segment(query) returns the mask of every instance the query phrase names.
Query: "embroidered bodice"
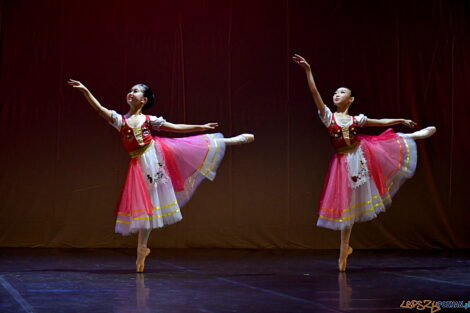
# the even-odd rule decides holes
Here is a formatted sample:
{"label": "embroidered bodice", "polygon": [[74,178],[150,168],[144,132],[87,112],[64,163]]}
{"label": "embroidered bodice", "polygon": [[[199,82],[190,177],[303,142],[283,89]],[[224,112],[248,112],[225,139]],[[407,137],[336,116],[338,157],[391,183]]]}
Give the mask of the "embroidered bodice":
{"label": "embroidered bodice", "polygon": [[325,109],[323,116],[319,113],[320,117],[322,121],[326,126],[329,133],[331,142],[333,146],[338,153],[347,153],[355,150],[359,143],[358,134],[358,128],[362,127],[366,123],[367,117],[362,114],[355,116],[351,116],[350,122],[343,123],[337,119],[334,113],[333,114],[327,106]]}
{"label": "embroidered bodice", "polygon": [[334,114],[332,114],[331,122],[327,129],[328,129],[330,135],[330,139],[332,144],[337,151],[340,152],[348,150],[353,149],[357,146],[358,142],[357,135],[357,130],[359,126],[354,116],[350,118],[352,118],[352,122],[345,126],[340,126],[337,122]]}
{"label": "embroidered bodice", "polygon": [[167,121],[163,118],[150,115],[145,115],[145,119],[143,123],[136,127],[131,127],[128,123],[125,117],[111,110],[111,117],[110,124],[120,132],[121,141],[125,149],[130,155],[132,157],[138,156],[145,152],[148,147],[151,146],[153,139],[151,132],[159,130],[162,125]]}
{"label": "embroidered bodice", "polygon": [[126,151],[130,153],[148,145],[152,140],[150,120],[150,116],[146,115],[145,120],[141,125],[133,128],[129,126],[129,125],[123,115],[122,120],[120,132],[121,136],[121,141]]}

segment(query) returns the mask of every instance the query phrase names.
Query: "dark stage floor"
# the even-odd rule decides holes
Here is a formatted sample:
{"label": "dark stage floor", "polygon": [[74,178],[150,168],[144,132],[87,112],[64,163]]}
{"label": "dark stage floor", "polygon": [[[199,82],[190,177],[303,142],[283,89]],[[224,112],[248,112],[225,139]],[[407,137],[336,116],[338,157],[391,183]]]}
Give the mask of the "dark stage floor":
{"label": "dark stage floor", "polygon": [[[355,251],[350,258],[348,272],[340,275],[336,269],[337,251],[257,250],[154,249],[146,264],[146,274],[134,274],[134,250],[118,249],[7,249],[0,249],[0,312],[215,312],[398,312],[418,312],[417,309],[400,308],[403,300],[470,301],[470,252],[414,251]],[[441,312],[459,312],[455,309],[442,309]],[[428,308],[421,312],[432,312]]]}

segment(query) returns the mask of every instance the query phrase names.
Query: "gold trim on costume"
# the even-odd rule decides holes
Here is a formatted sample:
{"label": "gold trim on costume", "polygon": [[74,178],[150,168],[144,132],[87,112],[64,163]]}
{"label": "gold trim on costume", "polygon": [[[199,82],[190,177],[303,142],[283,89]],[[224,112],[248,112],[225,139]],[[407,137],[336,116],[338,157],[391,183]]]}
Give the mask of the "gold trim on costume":
{"label": "gold trim on costume", "polygon": [[[177,202],[175,202],[173,203],[168,205],[152,208],[152,211],[160,210],[166,208],[173,206],[177,204]],[[132,216],[132,214],[126,214],[119,212],[118,211],[118,215],[123,216]],[[134,210],[133,212],[135,213],[142,212],[146,212],[146,210]]]}
{"label": "gold trim on costume", "polygon": [[136,150],[129,152],[129,154],[131,158],[135,158],[140,156],[144,154],[152,145],[154,143],[153,139],[151,142],[144,146]]}
{"label": "gold trim on costume", "polygon": [[[403,140],[405,144],[407,153],[406,154],[405,166],[404,170],[399,172],[394,178],[390,184],[387,190],[388,190],[392,187],[395,182],[397,178],[404,174],[408,172],[409,163],[410,159],[410,151],[409,146],[405,139],[403,139]],[[402,148],[401,144],[400,147],[401,148]]]}
{"label": "gold trim on costume", "polygon": [[210,145],[211,143],[210,138],[208,134],[206,134],[206,138],[205,139],[207,143],[207,151],[203,161],[201,165],[197,170],[198,171],[202,169],[204,165],[208,155],[209,155],[211,145]]}
{"label": "gold trim on costume", "polygon": [[[345,147],[337,148],[336,151],[337,153],[342,154],[346,154],[352,152],[359,146],[359,142],[356,142],[352,144]],[[348,140],[349,142],[349,139]]]}
{"label": "gold trim on costume", "polygon": [[206,172],[202,174],[204,175],[204,176],[212,170],[214,162],[215,162],[215,158],[216,158],[219,147],[217,142],[218,141],[212,138],[213,141],[215,146],[215,150],[210,163],[208,167]]}
{"label": "gold trim on costume", "polygon": [[136,218],[132,218],[131,221],[123,221],[118,219],[117,218],[116,223],[129,224],[133,221],[138,220],[144,220],[142,219],[152,220],[158,218],[160,218],[172,215],[177,213],[180,212],[180,209],[178,209],[174,211],[169,213],[156,216],[142,217]]}
{"label": "gold trim on costume", "polygon": [[[348,147],[349,146],[350,146],[349,128],[349,127],[350,126],[348,126],[341,127],[342,129],[343,138],[345,141]],[[354,121],[353,122],[354,124]]]}
{"label": "gold trim on costume", "polygon": [[319,218],[327,219],[328,220],[338,222],[342,222],[346,220],[350,219],[360,214],[366,213],[372,211],[378,206],[383,205],[383,201],[388,200],[386,199],[390,198],[390,194],[387,194],[387,196],[383,198],[381,202],[374,205],[370,208],[365,210],[365,211],[358,212],[356,213],[340,219],[334,219],[327,217],[323,216],[319,216]]}
{"label": "gold trim on costume", "polygon": [[132,130],[136,139],[136,140],[140,146],[143,146],[144,144],[142,136],[142,127],[145,123],[141,125],[141,126],[133,128],[131,127]]}
{"label": "gold trim on costume", "polygon": [[[208,152],[201,166],[189,179],[188,184],[189,189],[185,189],[182,191],[186,191],[184,195],[178,197],[178,201],[184,199],[191,192],[198,177],[202,174],[205,176],[208,173],[212,170],[213,164],[215,161],[219,147],[216,139],[214,139],[212,135],[207,134],[206,136],[208,136],[214,142],[215,150],[212,157],[207,169],[205,173],[201,173],[201,169],[203,168],[210,150],[210,141],[209,139],[208,146]],[[196,174],[194,177],[192,176]]]}

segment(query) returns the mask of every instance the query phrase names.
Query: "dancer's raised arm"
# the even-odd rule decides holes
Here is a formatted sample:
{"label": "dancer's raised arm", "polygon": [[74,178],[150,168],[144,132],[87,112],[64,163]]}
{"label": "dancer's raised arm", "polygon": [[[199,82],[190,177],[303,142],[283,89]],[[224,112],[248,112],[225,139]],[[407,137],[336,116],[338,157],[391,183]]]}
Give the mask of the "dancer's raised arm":
{"label": "dancer's raised arm", "polygon": [[292,58],[294,62],[295,62],[305,70],[306,75],[309,88],[316,106],[320,112],[321,116],[323,116],[325,111],[325,105],[318,90],[314,81],[310,66],[306,60],[301,56],[297,54],[295,54]]}
{"label": "dancer's raised arm", "polygon": [[101,105],[98,101],[86,87],[80,82],[75,80],[69,79],[67,83],[71,86],[81,91],[82,93],[90,104],[98,113],[101,116],[109,122],[111,121],[111,111]]}

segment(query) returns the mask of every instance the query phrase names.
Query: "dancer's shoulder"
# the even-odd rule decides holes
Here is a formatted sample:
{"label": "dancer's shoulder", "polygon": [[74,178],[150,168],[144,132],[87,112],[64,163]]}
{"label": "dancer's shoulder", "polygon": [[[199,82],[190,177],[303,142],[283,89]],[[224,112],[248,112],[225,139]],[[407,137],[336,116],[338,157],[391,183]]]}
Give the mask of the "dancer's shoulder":
{"label": "dancer's shoulder", "polygon": [[160,128],[166,121],[162,116],[156,117],[158,116],[151,115],[147,115],[146,117],[150,124],[152,129],[157,130],[161,129]]}

